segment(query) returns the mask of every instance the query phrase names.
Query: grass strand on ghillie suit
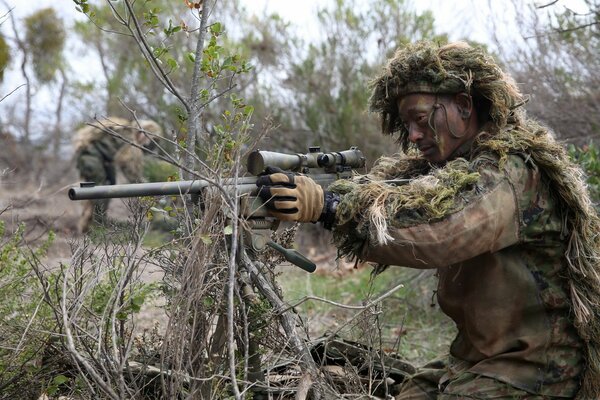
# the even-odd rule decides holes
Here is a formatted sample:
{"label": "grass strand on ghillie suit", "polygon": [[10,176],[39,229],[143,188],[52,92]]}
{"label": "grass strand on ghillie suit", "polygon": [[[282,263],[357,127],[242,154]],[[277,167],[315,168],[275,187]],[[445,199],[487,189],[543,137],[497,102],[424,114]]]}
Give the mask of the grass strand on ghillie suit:
{"label": "grass strand on ghillie suit", "polygon": [[568,212],[566,220],[570,234],[566,254],[568,278],[576,329],[587,345],[587,362],[583,385],[578,396],[581,399],[600,399],[600,219],[590,199],[582,170],[570,160],[564,146],[553,139],[546,129],[533,121],[529,120],[521,126],[492,135],[480,137],[477,144],[478,151],[490,151],[499,155],[501,164],[512,153],[524,153],[530,155],[547,179],[554,194],[561,204],[561,209]]}

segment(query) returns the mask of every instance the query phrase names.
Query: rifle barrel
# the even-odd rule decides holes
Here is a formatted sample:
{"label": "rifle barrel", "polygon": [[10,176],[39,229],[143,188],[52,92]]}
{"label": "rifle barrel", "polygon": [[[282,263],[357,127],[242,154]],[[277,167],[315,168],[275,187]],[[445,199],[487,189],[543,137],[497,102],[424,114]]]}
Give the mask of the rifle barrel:
{"label": "rifle barrel", "polygon": [[[161,182],[107,185],[74,187],[69,189],[68,195],[71,200],[87,200],[113,198],[119,198],[172,195],[182,195],[198,193],[203,189],[211,185],[211,183],[205,180],[190,180],[188,181]],[[247,177],[245,178],[238,178],[237,182],[238,186],[238,190],[246,192],[256,188],[255,183],[256,177]],[[226,179],[223,184],[229,186],[233,184],[234,179]]]}
{"label": "rifle barrel", "polygon": [[[150,196],[183,195],[200,193],[203,189],[212,185],[211,183],[205,180],[191,180],[187,181],[160,182],[108,185],[90,186],[86,185],[79,187],[73,187],[69,189],[68,195],[71,200],[89,200],[113,198],[125,198]],[[245,194],[253,192],[256,188],[256,177],[252,176],[248,177],[239,177],[236,182],[233,178],[223,179],[222,185],[231,188],[237,182],[237,192],[240,194]],[[318,174],[314,175],[308,175],[325,188],[330,184],[337,179],[336,174]]]}

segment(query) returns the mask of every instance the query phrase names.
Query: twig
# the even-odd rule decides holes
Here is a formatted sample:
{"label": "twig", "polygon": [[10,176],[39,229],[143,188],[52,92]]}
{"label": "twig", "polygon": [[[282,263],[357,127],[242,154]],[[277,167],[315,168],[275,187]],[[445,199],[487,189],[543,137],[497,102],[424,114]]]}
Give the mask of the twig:
{"label": "twig", "polygon": [[375,305],[390,296],[398,290],[404,287],[404,284],[398,284],[374,300],[365,305],[357,306],[352,305],[348,305],[336,302],[323,298],[316,296],[306,296],[296,303],[287,307],[283,310],[277,312],[284,312],[296,307],[301,304],[307,301],[312,300],[323,302],[338,307],[345,309],[358,310],[364,310],[369,308]]}
{"label": "twig", "polygon": [[71,331],[69,313],[67,307],[67,293],[69,292],[67,283],[68,281],[66,275],[64,275],[62,291],[61,307],[63,319],[63,324],[65,331],[65,336],[67,340],[67,347],[72,357],[76,360],[78,364],[84,367],[87,372],[98,386],[103,390],[106,395],[115,400],[120,400],[120,396],[109,386],[89,363],[78,351],[75,346],[72,329]]}
{"label": "twig", "polygon": [[[229,270],[227,298],[228,304],[227,311],[228,333],[228,351],[231,385],[233,389],[236,400],[242,399],[237,382],[236,374],[234,326],[235,298],[235,287],[237,268],[238,232],[239,226],[237,218],[232,218],[231,221],[232,230],[230,251],[229,258]],[[237,182],[239,170],[239,158],[235,164],[234,179],[234,184],[237,188]],[[233,204],[232,215],[238,215],[238,202],[234,200]],[[237,198],[237,189],[235,195]]]}
{"label": "twig", "polygon": [[[199,87],[200,83],[200,70],[204,47],[204,43],[209,13],[207,9],[208,5],[204,3],[201,13],[202,13],[195,52],[195,59],[191,82],[189,99],[190,103],[185,103],[188,114],[188,129],[186,141],[186,149],[195,149],[196,143],[195,143],[198,130],[198,126],[202,116],[202,109],[198,104],[198,99],[200,91]],[[193,158],[188,154],[183,156],[183,162],[187,165],[193,165]]]}
{"label": "twig", "polygon": [[168,73],[164,71],[161,65],[157,62],[157,58],[153,54],[151,47],[147,41],[144,33],[141,28],[130,1],[129,0],[125,0],[124,3],[128,10],[132,23],[133,21],[134,29],[131,28],[130,24],[126,24],[127,27],[134,36],[139,47],[142,53],[147,60],[153,73],[160,82],[183,104],[187,110],[190,106],[188,100],[182,95],[168,76]]}
{"label": "twig", "polygon": [[[311,385],[314,391],[313,395],[316,400],[323,398],[323,387],[319,384],[314,384],[319,382],[320,376],[317,366],[305,342],[301,340],[296,328],[298,321],[291,313],[286,312],[279,314],[280,323],[292,348],[299,357],[300,367],[303,373],[309,376],[305,379],[310,379]],[[276,310],[285,308],[283,302],[277,293],[273,290],[271,286],[246,253],[244,250],[241,254],[241,261],[248,270],[253,281],[260,291]]]}
{"label": "twig", "polygon": [[553,5],[557,3],[560,0],[555,0],[543,5],[537,6],[535,7],[538,9],[542,9]]}
{"label": "twig", "polygon": [[21,84],[15,88],[7,94],[1,98],[0,97],[0,102],[1,102],[5,99],[11,95],[19,89],[24,86],[26,86],[26,84]]}

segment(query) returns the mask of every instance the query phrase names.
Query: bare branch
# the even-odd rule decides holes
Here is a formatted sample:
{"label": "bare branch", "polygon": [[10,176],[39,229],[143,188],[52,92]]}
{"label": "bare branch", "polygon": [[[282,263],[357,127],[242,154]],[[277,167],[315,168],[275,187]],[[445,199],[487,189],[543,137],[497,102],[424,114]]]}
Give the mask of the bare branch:
{"label": "bare branch", "polygon": [[294,308],[310,300],[318,301],[338,307],[345,309],[356,310],[364,310],[372,307],[376,305],[385,299],[393,294],[398,290],[404,287],[404,284],[398,284],[375,299],[371,301],[367,304],[358,306],[348,305],[336,302],[323,298],[315,296],[306,296],[301,299],[297,302],[293,304],[278,312],[284,312]]}
{"label": "bare branch", "polygon": [[[187,108],[188,116],[188,128],[186,142],[186,148],[194,150],[196,146],[196,140],[202,115],[203,108],[199,107],[200,77],[200,71],[201,61],[203,57],[204,43],[209,11],[205,3],[201,11],[201,18],[195,53],[195,59],[189,97],[190,103]],[[194,159],[188,154],[183,156],[184,164],[194,166]]]}
{"label": "bare branch", "polygon": [[538,9],[542,9],[553,5],[557,3],[560,0],[554,0],[549,3],[538,6],[535,7]]}
{"label": "bare branch", "polygon": [[1,98],[0,97],[0,102],[1,102],[5,99],[11,95],[19,89],[24,86],[26,86],[26,84],[21,84],[15,88],[10,92]]}
{"label": "bare branch", "polygon": [[162,66],[158,62],[157,58],[153,54],[151,47],[147,41],[144,33],[141,28],[138,20],[134,13],[130,0],[125,0],[124,3],[128,9],[131,20],[134,26],[132,30],[130,23],[126,25],[134,36],[139,47],[143,55],[148,61],[152,71],[155,76],[184,106],[188,110],[190,109],[190,105],[188,101],[179,91],[175,86],[169,77],[167,72],[163,70]]}

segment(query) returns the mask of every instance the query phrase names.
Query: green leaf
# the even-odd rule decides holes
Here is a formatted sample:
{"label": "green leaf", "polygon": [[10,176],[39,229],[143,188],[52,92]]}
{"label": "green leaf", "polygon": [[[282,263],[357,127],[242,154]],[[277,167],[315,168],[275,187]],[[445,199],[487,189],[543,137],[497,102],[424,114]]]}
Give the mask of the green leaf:
{"label": "green leaf", "polygon": [[222,33],[223,29],[223,27],[221,23],[217,22],[213,24],[210,29],[211,33],[218,35],[218,34]]}
{"label": "green leaf", "polygon": [[195,53],[191,52],[188,52],[187,55],[188,60],[192,62],[193,63],[195,62],[196,58]]}
{"label": "green leaf", "polygon": [[208,235],[201,235],[201,237],[200,237],[202,241],[205,245],[209,245],[213,243],[212,238]]}
{"label": "green leaf", "polygon": [[70,379],[63,375],[58,375],[53,378],[53,383],[58,386],[59,385],[61,385],[65,383]]}
{"label": "green leaf", "polygon": [[231,235],[233,233],[233,229],[232,225],[227,225],[224,230],[225,235]]}
{"label": "green leaf", "polygon": [[167,61],[168,66],[172,69],[176,69],[178,66],[178,64],[176,60],[172,58],[168,58]]}
{"label": "green leaf", "polygon": [[144,304],[145,300],[145,296],[144,294],[140,294],[131,298],[131,308],[133,312],[138,312],[141,310],[141,306]]}

